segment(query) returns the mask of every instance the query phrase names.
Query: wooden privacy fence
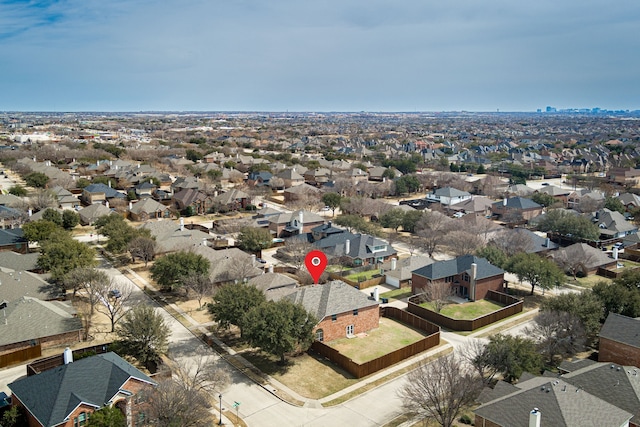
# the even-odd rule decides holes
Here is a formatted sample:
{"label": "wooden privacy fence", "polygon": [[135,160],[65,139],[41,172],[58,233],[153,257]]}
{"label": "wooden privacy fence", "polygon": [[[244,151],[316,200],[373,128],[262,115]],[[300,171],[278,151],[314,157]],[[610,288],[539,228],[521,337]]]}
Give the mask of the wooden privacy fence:
{"label": "wooden privacy fence", "polygon": [[16,364],[41,356],[41,344],[36,345],[0,355],[0,368],[2,368]]}
{"label": "wooden privacy fence", "polygon": [[401,348],[378,358],[359,364],[349,358],[333,348],[319,341],[315,341],[311,346],[311,350],[328,359],[348,372],[357,378],[362,378],[436,346],[440,344],[440,328],[436,325],[426,320],[395,307],[382,307],[380,310],[383,317],[392,318],[406,324],[423,331],[429,335],[417,342]]}
{"label": "wooden privacy fence", "polygon": [[488,291],[486,299],[507,305],[501,309],[480,317],[473,319],[455,319],[435,312],[419,305],[422,295],[415,295],[409,298],[407,311],[447,329],[457,331],[472,331],[496,322],[523,311],[524,301],[507,294],[490,290]]}
{"label": "wooden privacy fence", "polygon": [[[61,354],[39,359],[27,365],[27,376],[34,375],[47,370],[64,364],[64,357],[62,352]],[[103,344],[77,349],[72,351],[75,361],[81,356],[87,354],[102,354],[110,351],[109,349],[110,343]]]}

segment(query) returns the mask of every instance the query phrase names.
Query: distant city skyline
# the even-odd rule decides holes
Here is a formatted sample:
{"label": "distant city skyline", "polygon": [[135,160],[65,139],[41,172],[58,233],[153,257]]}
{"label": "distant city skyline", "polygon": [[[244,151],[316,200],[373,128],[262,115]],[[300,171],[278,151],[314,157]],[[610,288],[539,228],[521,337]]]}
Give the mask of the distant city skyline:
{"label": "distant city skyline", "polygon": [[145,0],[99,2],[95,0],[0,0],[0,44],[4,50],[0,65],[0,111],[174,111],[427,112],[450,111],[491,112],[545,112],[547,106],[562,109],[640,110],[640,37],[640,2],[625,0],[609,3],[591,0],[521,2],[460,0],[453,2],[358,0],[347,2],[328,0],[313,3],[279,0],[270,2],[198,0],[153,2]]}

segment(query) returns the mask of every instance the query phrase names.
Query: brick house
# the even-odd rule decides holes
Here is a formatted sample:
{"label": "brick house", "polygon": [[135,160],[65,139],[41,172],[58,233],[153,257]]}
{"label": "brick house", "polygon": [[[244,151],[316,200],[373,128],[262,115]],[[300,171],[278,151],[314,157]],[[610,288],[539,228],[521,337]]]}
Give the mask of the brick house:
{"label": "brick house", "polygon": [[302,304],[306,310],[315,315],[319,321],[314,330],[317,341],[330,341],[341,338],[352,336],[369,331],[378,327],[380,315],[379,303],[358,290],[341,281],[333,281],[324,285],[306,286],[299,289],[294,293],[283,297],[295,303]]}
{"label": "brick house", "polygon": [[8,385],[12,392],[12,405],[24,408],[28,427],[71,427],[84,426],[93,412],[107,406],[116,407],[121,410],[126,417],[128,426],[136,425],[145,419],[144,404],[140,398],[144,392],[157,384],[147,376],[114,353],[108,352],[65,364],[18,380]]}
{"label": "brick house", "polygon": [[627,365],[640,366],[640,320],[610,312],[599,334],[599,353],[598,360],[602,362],[611,362],[622,365]]}
{"label": "brick house", "polygon": [[278,215],[270,216],[268,219],[269,222],[268,227],[272,235],[276,237],[288,237],[312,232],[312,229],[322,224],[325,222],[324,218],[315,213],[304,210],[300,210],[289,213],[283,213]]}
{"label": "brick house", "polygon": [[511,198],[506,198],[499,202],[495,202],[491,207],[492,215],[505,222],[512,222],[527,221],[541,214],[544,207],[530,199],[521,197],[509,197]]}
{"label": "brick house", "polygon": [[472,301],[484,299],[489,290],[502,291],[504,282],[504,271],[490,263],[485,259],[470,255],[464,255],[451,260],[439,261],[427,265],[412,272],[412,294],[422,293],[425,288],[435,283],[449,283],[457,296],[468,299]]}

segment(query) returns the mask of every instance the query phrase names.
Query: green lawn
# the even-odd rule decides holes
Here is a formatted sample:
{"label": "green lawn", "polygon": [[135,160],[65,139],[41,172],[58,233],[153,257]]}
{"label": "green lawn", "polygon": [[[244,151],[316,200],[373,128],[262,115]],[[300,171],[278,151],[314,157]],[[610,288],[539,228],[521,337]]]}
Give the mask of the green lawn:
{"label": "green lawn", "polygon": [[355,363],[363,363],[384,355],[398,349],[414,343],[424,338],[426,336],[421,332],[392,319],[382,317],[378,328],[368,332],[365,336],[358,336],[354,338],[343,338],[326,343],[326,344],[352,359]]}
{"label": "green lawn", "polygon": [[[474,319],[505,307],[501,304],[486,300],[478,300],[478,301],[459,304],[452,303],[444,307],[441,312],[442,315],[455,319],[468,320]],[[423,307],[433,310],[433,306],[430,302],[419,304]]]}
{"label": "green lawn", "polygon": [[354,273],[344,277],[347,278],[345,279],[352,281],[365,281],[371,279],[375,275],[379,275],[381,270],[377,269],[372,269],[374,270],[362,271],[364,272]]}
{"label": "green lawn", "polygon": [[381,299],[382,298],[386,298],[399,300],[401,299],[410,297],[412,294],[411,288],[399,288],[401,289],[397,289],[380,294]]}
{"label": "green lawn", "polygon": [[612,281],[611,279],[600,276],[596,274],[585,277],[580,277],[575,280],[572,277],[567,280],[567,283],[586,288],[592,288],[596,284],[600,282],[611,283]]}

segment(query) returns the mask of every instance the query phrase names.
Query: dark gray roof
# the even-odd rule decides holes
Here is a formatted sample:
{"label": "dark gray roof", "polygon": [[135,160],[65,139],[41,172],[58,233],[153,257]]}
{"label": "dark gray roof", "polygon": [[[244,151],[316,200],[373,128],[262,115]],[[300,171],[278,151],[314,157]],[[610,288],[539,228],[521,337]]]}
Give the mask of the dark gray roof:
{"label": "dark gray roof", "polygon": [[378,305],[379,303],[367,297],[364,293],[341,281],[333,281],[323,285],[307,286],[300,288],[294,293],[283,297],[295,303],[302,304],[307,311],[314,314],[319,321],[330,315],[349,312],[355,309],[359,309]]}
{"label": "dark gray roof", "polygon": [[82,190],[88,193],[104,193],[106,198],[124,198],[125,196],[124,194],[112,188],[107,185],[100,183],[95,184],[90,184]]}
{"label": "dark gray roof", "polygon": [[[387,242],[383,240],[373,236],[365,234],[355,234],[347,232],[343,232],[330,235],[314,243],[314,245],[330,256],[340,256],[345,255],[353,259],[365,259],[373,257],[386,257],[396,255],[397,251]],[[373,252],[372,249],[377,246],[386,246],[386,249]],[[347,254],[346,250],[346,241],[349,240],[349,250]]]}
{"label": "dark gray roof", "polygon": [[477,280],[504,274],[503,270],[489,263],[486,259],[477,257],[473,255],[464,255],[451,260],[439,261],[413,271],[414,274],[425,277],[431,280],[436,280],[452,276],[466,272],[470,275],[471,269],[471,264],[475,263],[477,266]]}
{"label": "dark gray roof", "polygon": [[26,254],[22,254],[10,251],[0,251],[0,267],[11,269],[17,271],[23,271],[38,270],[37,262],[39,257],[39,252]]}
{"label": "dark gray roof", "polygon": [[42,372],[42,373],[17,380],[9,385],[10,389],[39,421],[44,427],[52,427],[62,423],[65,419],[81,402],[99,408],[108,404],[119,392],[122,386],[132,377],[150,384],[155,384],[150,378],[114,353],[110,352],[86,358]]}
{"label": "dark gray roof", "polygon": [[600,332],[599,336],[621,343],[638,348],[640,348],[640,320],[615,313],[609,313],[609,314]]}
{"label": "dark gray roof", "polygon": [[[524,210],[529,209],[542,208],[542,206],[530,199],[521,197],[512,197],[506,199],[506,206],[507,208]],[[503,201],[496,202],[492,205],[498,208],[504,204],[504,199]]]}
{"label": "dark gray roof", "polygon": [[27,240],[23,236],[23,229],[0,229],[0,246],[13,245],[19,243],[27,243]]}

